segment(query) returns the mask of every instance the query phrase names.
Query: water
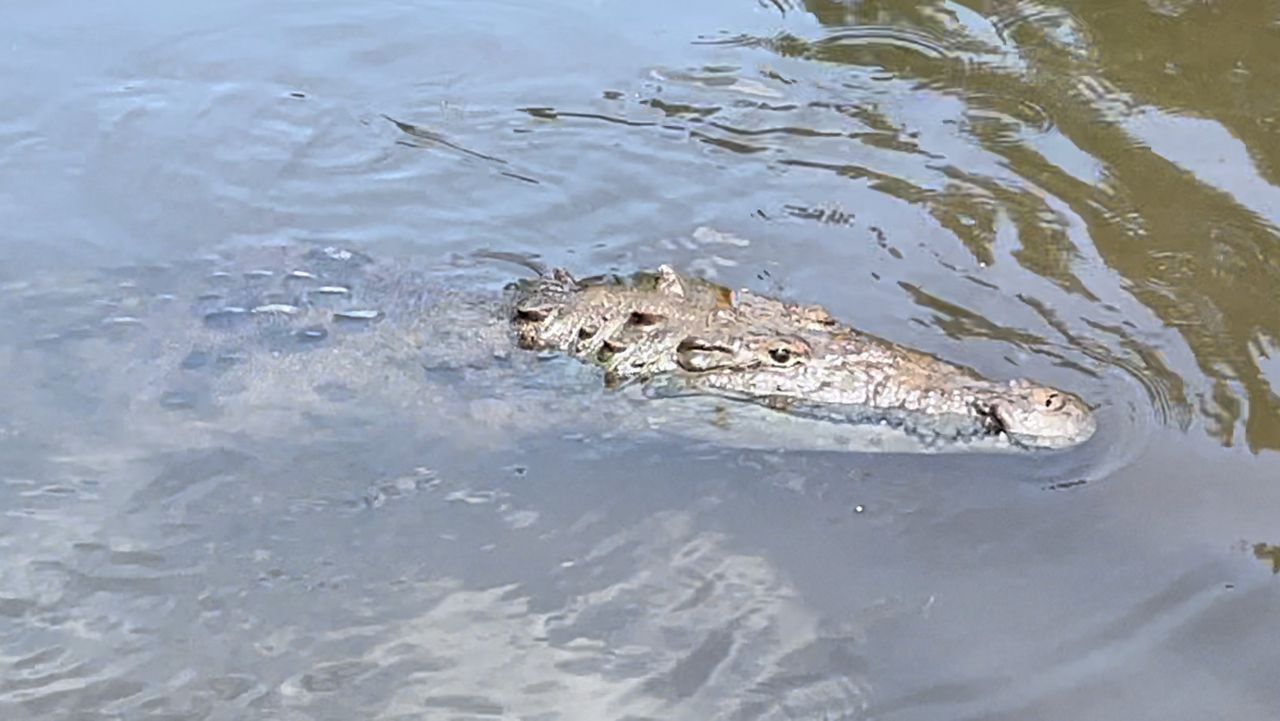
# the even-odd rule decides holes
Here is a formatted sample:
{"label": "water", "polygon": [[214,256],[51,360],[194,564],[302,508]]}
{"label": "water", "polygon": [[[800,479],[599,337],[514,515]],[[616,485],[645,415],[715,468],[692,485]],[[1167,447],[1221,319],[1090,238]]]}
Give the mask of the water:
{"label": "water", "polygon": [[[1115,719],[1274,719],[1280,529],[1280,361],[1280,264],[1280,4],[1273,2],[707,2],[161,3],[139,0],[106,6],[53,2],[10,8],[0,32],[0,370],[0,711],[5,719]],[[637,432],[613,424],[654,410],[602,389],[588,370],[516,355],[493,359],[489,335],[454,337],[425,320],[446,362],[423,373],[396,350],[405,333],[356,335],[343,352],[258,349],[249,368],[214,377],[192,352],[181,310],[166,309],[152,281],[182,292],[203,257],[298,241],[338,244],[421,269],[447,287],[492,291],[518,267],[457,268],[450,259],[479,248],[531,253],[586,274],[670,264],[732,284],[821,304],[858,327],[1003,377],[1023,375],[1077,392],[1100,406],[1101,430],[1083,449],[1062,455],[952,457],[758,450],[724,439]],[[47,330],[137,312],[145,322],[94,328],[89,337],[49,343]]]}

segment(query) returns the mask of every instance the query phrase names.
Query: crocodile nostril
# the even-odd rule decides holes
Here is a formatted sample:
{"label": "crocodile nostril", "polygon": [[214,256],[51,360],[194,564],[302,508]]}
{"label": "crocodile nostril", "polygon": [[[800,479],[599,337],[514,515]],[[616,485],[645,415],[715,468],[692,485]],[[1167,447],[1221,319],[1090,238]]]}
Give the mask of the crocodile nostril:
{"label": "crocodile nostril", "polygon": [[980,411],[980,416],[982,419],[984,427],[987,433],[992,435],[1007,434],[1008,429],[1004,421],[1000,416],[997,408],[992,407]]}

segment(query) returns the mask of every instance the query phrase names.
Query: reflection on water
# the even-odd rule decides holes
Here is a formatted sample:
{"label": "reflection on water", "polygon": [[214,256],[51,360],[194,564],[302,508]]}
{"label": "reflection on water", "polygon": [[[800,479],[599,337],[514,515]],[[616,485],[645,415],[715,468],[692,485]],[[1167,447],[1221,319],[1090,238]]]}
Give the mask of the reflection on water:
{"label": "reflection on water", "polygon": [[[958,5],[901,8],[889,3],[806,3],[825,28],[808,41],[795,38],[774,47],[780,53],[881,70],[895,80],[917,83],[962,97],[970,109],[966,131],[973,142],[1017,170],[1020,177],[952,179],[957,185],[986,184],[985,192],[957,190],[940,202],[930,193],[917,200],[944,217],[976,201],[964,197],[994,193],[1003,213],[1025,204],[1027,222],[1018,226],[1018,263],[1087,297],[1091,288],[1069,266],[1082,252],[1069,230],[1080,226],[1101,261],[1125,279],[1125,289],[1183,337],[1207,380],[1195,399],[1209,432],[1228,445],[1240,438],[1255,450],[1280,448],[1280,399],[1259,364],[1276,335],[1275,315],[1255,311],[1273,301],[1280,280],[1270,269],[1280,231],[1280,188],[1276,188],[1275,157],[1280,150],[1274,93],[1277,28],[1275,3],[1243,3],[1229,8],[1193,3],[1082,3],[1067,9],[1040,3],[983,3],[987,16]],[[997,236],[980,222],[978,234],[949,228],[968,241],[979,258]],[[1035,111],[1029,119],[982,110],[990,98],[1016,98],[1015,111]],[[1143,365],[1139,377],[1162,378],[1166,388],[1183,385],[1160,365]],[[1118,340],[1150,359],[1159,359],[1145,343],[1120,333]],[[861,37],[882,38],[849,46],[842,41],[852,26]],[[906,37],[917,38],[911,47],[930,50],[903,55]],[[882,35],[866,30],[872,25],[888,25]]]}
{"label": "reflection on water", "polygon": [[1256,558],[1269,565],[1273,574],[1280,574],[1280,546],[1264,543],[1256,543],[1252,545],[1252,552]]}
{"label": "reflection on water", "polygon": [[[643,104],[658,110],[691,138],[778,166],[834,173],[926,210],[937,225],[964,244],[980,267],[1005,254],[1027,271],[1086,301],[1077,317],[1053,325],[1068,343],[1084,345],[1100,330],[1116,348],[1093,343],[1096,360],[1128,371],[1147,388],[1163,419],[1181,421],[1198,405],[1208,431],[1228,445],[1235,442],[1238,427],[1253,450],[1280,447],[1280,406],[1260,363],[1272,347],[1271,315],[1251,313],[1274,295],[1278,280],[1267,275],[1268,251],[1280,236],[1280,189],[1257,174],[1256,154],[1275,150],[1275,133],[1259,137],[1255,115],[1247,123],[1259,150],[1247,154],[1231,127],[1186,114],[1163,88],[1187,83],[1180,73],[1145,57],[1141,65],[1159,70],[1136,75],[1121,61],[1131,92],[1103,77],[1109,42],[1127,49],[1139,46],[1126,34],[1149,38],[1167,20],[1136,3],[1096,10],[1106,20],[1088,24],[1089,13],[1030,5],[1004,7],[985,18],[961,6],[901,8],[883,3],[807,3],[822,25],[805,36],[788,32],[766,37],[740,36],[701,41],[709,45],[768,49],[782,56],[845,66],[821,69],[822,83],[806,84],[777,68],[753,72],[741,66],[707,66],[696,72],[655,71]],[[1167,339],[1151,343],[1126,329],[1133,299],[1181,335],[1205,380],[1181,378],[1160,356]],[[608,116],[543,109],[541,119],[598,119],[635,127],[659,126],[640,112]],[[1250,76],[1248,58],[1240,57],[1227,67],[1201,69],[1213,77]],[[1234,104],[1266,94],[1241,88],[1221,115],[1241,120]],[[1235,31],[1191,20],[1178,26],[1230,37]],[[1058,300],[1019,292],[1022,300],[1041,310]],[[682,89],[720,100],[717,105],[697,105]],[[1174,45],[1162,43],[1153,51],[1175,59]],[[1018,247],[998,249],[1003,234]],[[1005,328],[1003,340],[1014,341],[1017,334]],[[1188,379],[1193,381],[1194,396],[1184,394]],[[964,322],[950,312],[943,322]],[[960,316],[975,314],[953,305]]]}
{"label": "reflection on water", "polygon": [[[139,0],[110,8],[57,2],[14,8],[0,32],[0,376],[0,716],[6,719],[377,719],[1190,718],[1274,719],[1280,445],[1280,95],[1280,5],[1270,0],[1113,2],[720,0],[702,4],[600,2],[224,3],[207,9]],[[466,265],[457,257],[480,248],[532,254],[585,275],[671,264],[724,282],[823,305],[855,326],[1003,377],[1026,376],[1077,392],[1099,408],[1101,431],[1081,451],[1053,456],[938,457],[753,450],[733,413],[691,435],[648,433],[666,421],[653,405],[605,391],[590,370],[511,351],[491,298],[520,268]],[[241,335],[195,316],[265,278],[271,246],[296,241],[353,248],[400,263],[400,283],[346,325]],[[764,436],[785,446],[789,430],[772,424]],[[354,283],[328,294],[363,303]]]}

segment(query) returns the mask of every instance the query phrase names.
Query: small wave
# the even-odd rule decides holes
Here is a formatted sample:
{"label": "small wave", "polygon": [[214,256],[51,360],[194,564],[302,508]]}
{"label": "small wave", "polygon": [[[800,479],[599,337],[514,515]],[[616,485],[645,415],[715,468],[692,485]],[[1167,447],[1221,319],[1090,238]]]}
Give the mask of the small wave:
{"label": "small wave", "polygon": [[1094,46],[1086,35],[1083,24],[1067,10],[1060,7],[1051,7],[1034,1],[1016,3],[1007,8],[995,11],[992,24],[997,35],[1003,42],[1011,43],[1013,33],[1021,26],[1034,26],[1046,32],[1054,39],[1066,46],[1077,49],[1086,49]]}
{"label": "small wave", "polygon": [[886,46],[907,49],[932,59],[945,59],[952,56],[947,47],[935,36],[923,31],[905,27],[878,25],[836,27],[817,39],[807,39],[788,32],[782,32],[768,37],[740,34],[698,40],[693,44],[749,48],[754,47],[765,48],[785,57],[794,57],[822,59],[832,51],[844,47],[868,46]]}
{"label": "small wave", "polygon": [[890,46],[910,50],[929,58],[941,60],[950,57],[948,49],[932,35],[918,30],[894,26],[858,26],[833,31],[823,38],[812,43],[819,51],[830,48],[854,46]]}
{"label": "small wave", "polygon": [[1097,359],[1123,371],[1140,385],[1146,394],[1156,418],[1159,422],[1186,430],[1190,425],[1193,411],[1186,394],[1186,385],[1182,378],[1167,367],[1157,350],[1147,347],[1132,338],[1120,328],[1085,319],[1085,323],[1096,330],[1116,337],[1127,352],[1123,355],[1110,352],[1098,353],[1097,344],[1091,344],[1090,355],[1098,354]]}
{"label": "small wave", "polygon": [[775,99],[784,98],[785,94],[755,79],[741,77],[737,74],[740,69],[735,67],[714,67],[697,70],[680,70],[665,68],[652,68],[649,74],[655,80],[715,90],[730,91],[746,95]]}
{"label": "small wave", "polygon": [[991,127],[995,132],[985,134],[998,145],[1014,145],[1023,143],[1028,133],[1043,136],[1054,132],[1056,125],[1052,117],[1044,107],[1028,99],[989,93],[977,92],[966,96],[971,109],[966,112],[967,121],[976,129]]}

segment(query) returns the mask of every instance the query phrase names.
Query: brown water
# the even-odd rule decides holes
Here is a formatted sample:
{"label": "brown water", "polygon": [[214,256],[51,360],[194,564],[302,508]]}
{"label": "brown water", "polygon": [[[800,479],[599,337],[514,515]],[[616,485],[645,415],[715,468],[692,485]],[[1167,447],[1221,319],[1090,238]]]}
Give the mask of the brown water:
{"label": "brown water", "polygon": [[[467,2],[54,3],[8,8],[0,39],[0,370],[0,718],[11,719],[1269,719],[1280,717],[1274,666],[1280,631],[1280,91],[1280,2],[755,2],[653,3],[471,0]],[[282,380],[278,397],[229,398],[222,414],[183,413],[151,401],[163,359],[188,350],[156,329],[147,347],[118,338],[77,346],[30,342],[60,310],[24,295],[58,279],[54,305],[83,310],[102,300],[102,268],[190,262],[213,251],[317,239],[416,264],[483,247],[532,253],[584,273],[671,264],[724,281],[822,304],[856,326],[1000,376],[1025,375],[1074,390],[1099,406],[1101,431],[1081,450],[1050,456],[913,456],[751,451],[701,440],[608,434],[586,419],[613,402],[585,375],[510,383],[458,376],[456,393],[422,400],[409,375],[322,412]],[[382,378],[382,365],[337,357],[296,370]],[[565,396],[540,433],[536,409]]]}

